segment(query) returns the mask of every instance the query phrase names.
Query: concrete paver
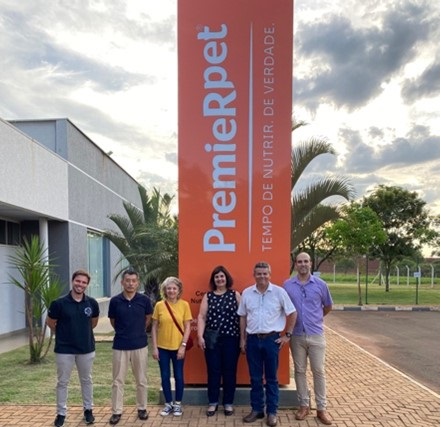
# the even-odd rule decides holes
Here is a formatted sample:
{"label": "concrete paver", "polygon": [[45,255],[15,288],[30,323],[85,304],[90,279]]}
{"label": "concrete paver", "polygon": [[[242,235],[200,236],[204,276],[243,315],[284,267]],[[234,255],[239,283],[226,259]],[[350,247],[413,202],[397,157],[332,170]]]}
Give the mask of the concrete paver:
{"label": "concrete paver", "polygon": [[[327,357],[328,409],[334,420],[333,426],[344,427],[379,427],[440,426],[440,396],[349,341],[327,327],[326,334],[328,344]],[[234,415],[226,418],[221,410],[213,417],[207,418],[205,414],[206,407],[185,404],[183,417],[162,417],[158,414],[163,407],[156,405],[149,405],[149,419],[145,421],[138,420],[136,408],[132,406],[125,406],[124,413],[118,426],[125,427],[141,427],[145,426],[160,427],[209,425],[215,427],[238,426],[266,426],[264,419],[251,424],[244,424],[241,418],[251,410],[248,406],[237,407]],[[0,405],[0,427],[50,427],[55,417],[55,405],[22,406]],[[294,416],[295,408],[280,408],[278,415],[278,425],[282,427],[312,427],[321,426],[315,416],[315,410],[305,421],[297,421]],[[82,416],[82,407],[70,407],[65,427],[85,426]],[[107,426],[111,414],[110,407],[94,407],[95,427]]]}

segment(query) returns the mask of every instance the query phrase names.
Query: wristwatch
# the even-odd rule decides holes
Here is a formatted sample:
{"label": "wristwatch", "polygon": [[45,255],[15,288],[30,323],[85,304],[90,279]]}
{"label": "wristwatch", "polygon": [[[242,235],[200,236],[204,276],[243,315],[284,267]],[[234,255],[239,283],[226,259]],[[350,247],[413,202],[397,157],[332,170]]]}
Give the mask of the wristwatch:
{"label": "wristwatch", "polygon": [[286,337],[291,338],[292,334],[293,333],[287,332],[285,334]]}

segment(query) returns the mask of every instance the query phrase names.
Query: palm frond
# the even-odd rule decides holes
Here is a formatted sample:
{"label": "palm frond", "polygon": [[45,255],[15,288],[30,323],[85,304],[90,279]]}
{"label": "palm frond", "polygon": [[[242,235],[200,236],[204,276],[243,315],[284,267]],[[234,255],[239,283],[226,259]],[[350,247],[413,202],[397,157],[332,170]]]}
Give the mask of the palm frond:
{"label": "palm frond", "polygon": [[[335,196],[343,198],[345,200],[351,200],[355,195],[354,187],[350,182],[348,178],[341,176],[326,176],[317,181],[313,182],[303,189],[298,190],[296,186],[300,178],[304,173],[309,164],[317,157],[323,154],[336,154],[334,147],[324,138],[313,138],[306,141],[302,141],[294,144],[292,151],[291,162],[291,183],[292,195],[291,230],[291,246],[292,252],[313,232],[328,221],[335,219],[339,217],[338,206],[328,205],[324,205],[323,202],[328,199]],[[293,121],[292,126],[292,131],[306,125],[304,121],[297,122]]]}
{"label": "palm frond", "polygon": [[307,142],[303,141],[295,145],[292,151],[291,164],[291,189],[293,190],[303,172],[310,163],[313,160],[320,155],[325,154],[335,154],[335,151],[332,145],[326,140],[322,138],[310,138]]}
{"label": "palm frond", "polygon": [[354,196],[355,193],[352,185],[345,177],[326,177],[311,184],[301,192],[294,195],[292,201],[292,225],[294,229],[314,208],[325,200],[331,197],[339,196],[347,200],[351,200]]}
{"label": "palm frond", "polygon": [[116,279],[128,263],[138,271],[141,280],[147,292],[149,288],[157,289],[157,285],[166,277],[171,275],[178,276],[178,242],[178,226],[177,217],[170,214],[170,208],[173,197],[167,193],[161,194],[160,190],[154,188],[150,196],[144,187],[139,184],[138,188],[142,209],[126,202],[123,205],[128,216],[116,215],[110,215],[109,219],[119,228],[120,232],[108,231],[104,234],[118,249],[122,255],[120,262],[121,268],[117,273]]}
{"label": "palm frond", "polygon": [[319,204],[310,210],[309,213],[300,220],[296,221],[296,224],[292,226],[291,247],[293,251],[307,238],[316,230],[326,223],[338,219],[340,216],[339,208],[336,206],[332,206]]}

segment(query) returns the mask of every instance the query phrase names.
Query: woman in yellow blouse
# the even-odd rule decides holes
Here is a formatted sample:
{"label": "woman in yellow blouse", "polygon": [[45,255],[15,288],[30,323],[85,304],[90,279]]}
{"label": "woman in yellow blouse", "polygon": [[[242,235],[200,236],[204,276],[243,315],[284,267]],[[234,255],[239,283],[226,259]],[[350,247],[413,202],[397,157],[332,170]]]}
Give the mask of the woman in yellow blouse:
{"label": "woman in yellow blouse", "polygon": [[[190,335],[190,323],[192,319],[191,311],[188,302],[181,299],[182,291],[182,283],[177,277],[168,277],[161,285],[161,294],[163,299],[157,302],[155,306],[152,318],[152,355],[155,360],[158,360],[160,369],[162,387],[166,404],[160,414],[164,416],[171,414],[178,416],[182,416],[182,408],[181,404],[183,396],[184,386],[184,376],[183,372],[185,355],[187,341]],[[175,383],[175,400],[173,404],[171,385],[171,373],[170,364],[172,364]],[[175,320],[181,328],[181,332],[175,323]]]}

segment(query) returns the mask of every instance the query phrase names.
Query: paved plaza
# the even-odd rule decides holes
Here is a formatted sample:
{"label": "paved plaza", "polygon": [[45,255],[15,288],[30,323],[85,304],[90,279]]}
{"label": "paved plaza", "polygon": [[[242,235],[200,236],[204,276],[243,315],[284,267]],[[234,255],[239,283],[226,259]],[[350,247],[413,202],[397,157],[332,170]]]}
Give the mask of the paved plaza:
{"label": "paved plaza", "polygon": [[[420,427],[440,425],[440,396],[436,393],[377,358],[331,329],[326,327],[326,335],[328,343],[327,363],[328,395],[328,410],[334,420],[333,426],[344,427],[405,427],[416,426]],[[226,418],[221,410],[213,417],[207,418],[205,414],[206,407],[184,404],[184,415],[180,418],[171,416],[163,418],[159,415],[161,405],[149,405],[149,419],[145,421],[138,421],[136,407],[126,407],[118,427],[200,426],[224,427],[229,426],[265,426],[265,420],[245,425],[241,418],[251,410],[248,406],[238,406],[234,415]],[[54,405],[36,406],[13,406],[0,404],[0,427],[51,427],[56,413]],[[294,416],[295,407],[280,408],[278,415],[278,426],[304,427],[321,426],[315,415],[315,410],[305,421],[297,421]],[[82,407],[70,407],[65,427],[85,426],[82,417]],[[108,421],[111,414],[110,406],[94,407],[94,413],[96,418],[95,427],[109,426]]]}

